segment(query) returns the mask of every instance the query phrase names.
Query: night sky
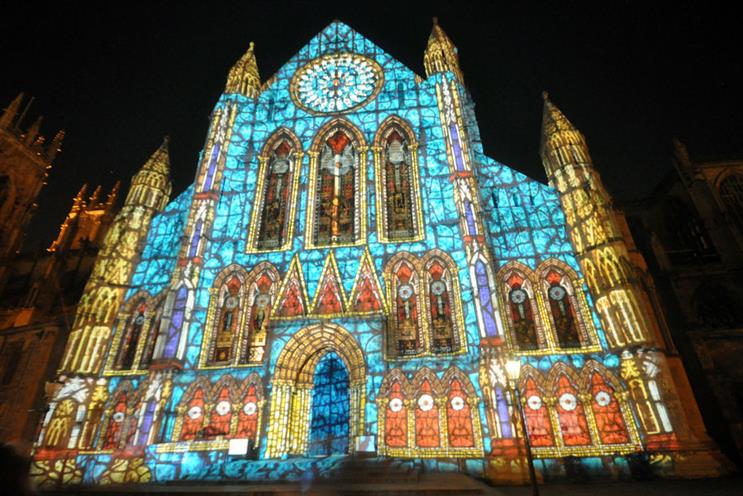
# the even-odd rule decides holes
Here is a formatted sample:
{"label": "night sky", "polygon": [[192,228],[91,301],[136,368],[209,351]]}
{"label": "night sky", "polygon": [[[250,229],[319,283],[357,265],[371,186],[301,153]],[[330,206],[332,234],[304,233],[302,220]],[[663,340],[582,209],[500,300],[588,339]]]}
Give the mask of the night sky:
{"label": "night sky", "polygon": [[27,249],[49,244],[70,206],[71,199],[82,183],[101,184],[108,190],[119,177],[125,185],[167,134],[171,136],[171,165],[175,196],[192,181],[207,129],[209,112],[223,90],[228,70],[254,40],[261,77],[266,79],[335,17],[350,25],[417,73],[423,75],[423,55],[434,14],[459,49],[464,79],[474,99],[486,154],[543,182],[544,172],[538,155],[543,89],[587,137],[595,163],[612,194],[624,201],[648,193],[671,168],[671,137],[676,136],[686,142],[693,157],[716,158],[743,156],[741,44],[737,14],[729,7],[676,3],[670,10],[649,2],[555,2],[551,6],[509,7],[496,3],[444,2],[419,10],[401,0],[392,3],[238,2],[211,2],[124,6],[100,2],[86,6],[60,1],[46,11],[27,1],[25,10],[4,11],[0,35],[3,75],[0,79],[0,108],[4,108],[21,90],[37,98],[26,119],[26,127],[41,113],[45,116],[42,132],[49,140],[60,127],[68,131],[62,152],[39,199],[40,206],[28,236]]}

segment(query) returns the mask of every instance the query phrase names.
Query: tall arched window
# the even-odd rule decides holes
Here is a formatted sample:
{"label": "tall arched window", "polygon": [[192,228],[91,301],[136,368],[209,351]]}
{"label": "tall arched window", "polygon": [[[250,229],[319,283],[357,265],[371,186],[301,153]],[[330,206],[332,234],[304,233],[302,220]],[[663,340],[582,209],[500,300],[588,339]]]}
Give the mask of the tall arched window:
{"label": "tall arched window", "polygon": [[242,283],[239,277],[234,273],[219,290],[217,317],[214,321],[216,325],[213,336],[213,347],[209,361],[210,364],[229,363],[232,359],[234,355],[234,346],[237,340],[237,336],[241,306],[240,302]]}
{"label": "tall arched window", "polygon": [[415,439],[417,448],[434,448],[440,446],[439,408],[436,403],[434,396],[433,389],[429,381],[426,378],[421,384],[416,397],[415,420]]}
{"label": "tall arched window", "polygon": [[554,435],[549,412],[546,405],[544,392],[538,387],[536,381],[532,378],[528,376],[522,388],[522,394],[525,404],[523,408],[529,439],[532,446],[537,447],[550,447],[555,445]]}
{"label": "tall arched window", "polygon": [[457,347],[453,317],[452,284],[450,275],[443,262],[437,259],[433,259],[427,265],[426,270],[429,298],[429,316],[432,335],[431,344],[433,353],[449,353],[457,351]]}
{"label": "tall arched window", "polygon": [[127,393],[123,390],[115,399],[114,405],[105,434],[103,438],[102,449],[106,450],[113,449],[118,449],[120,446],[122,435],[125,428],[127,405]]}
{"label": "tall arched window", "polygon": [[164,308],[162,300],[157,306],[150,320],[147,336],[143,349],[140,361],[140,368],[146,368],[150,366],[152,362],[157,338],[162,323]]}
{"label": "tall arched window", "polygon": [[732,174],[721,181],[719,188],[719,192],[721,200],[728,214],[732,219],[741,234],[743,234],[743,177],[739,174]]}
{"label": "tall arched window", "polygon": [[284,249],[291,242],[296,191],[299,177],[297,171],[302,156],[298,141],[289,131],[281,129],[268,140],[260,157],[260,166],[252,224],[255,228],[251,233],[250,246],[259,251]]}
{"label": "tall arched window", "polygon": [[539,345],[535,314],[535,307],[532,301],[533,295],[528,291],[530,287],[527,280],[519,274],[514,272],[507,280],[507,295],[509,312],[515,343],[520,350],[533,350],[538,349]]}
{"label": "tall arched window", "polygon": [[459,380],[453,379],[449,385],[449,390],[447,408],[447,420],[449,441],[449,445],[456,448],[470,448],[475,447],[475,441],[471,413],[471,409],[468,402],[468,397],[462,385]]}
{"label": "tall arched window", "polygon": [[609,386],[598,373],[594,373],[591,377],[591,394],[592,398],[591,405],[596,422],[599,436],[602,444],[620,444],[629,443],[630,439],[621,409],[615,395],[615,389]]}
{"label": "tall arched window", "polygon": [[68,447],[78,405],[74,400],[68,398],[58,403],[46,430],[44,444],[47,448],[62,449],[67,449]]}
{"label": "tall arched window", "polygon": [[393,284],[391,288],[393,315],[393,320],[391,324],[390,343],[393,355],[404,356],[415,355],[423,351],[423,342],[421,332],[421,317],[420,313],[421,299],[418,274],[412,262],[408,260],[402,260],[393,266],[391,276]]}
{"label": "tall arched window", "polygon": [[237,424],[236,438],[248,439],[255,443],[257,442],[259,432],[259,423],[263,398],[263,391],[260,378],[257,374],[251,374],[244,382],[242,386],[242,394],[241,407],[238,413]]}
{"label": "tall arched window", "polygon": [[576,312],[575,298],[572,292],[572,288],[564,279],[563,274],[553,269],[548,272],[545,278],[549,308],[557,339],[559,346],[563,348],[573,348],[581,346],[580,333],[578,322],[578,316]]}
{"label": "tall arched window", "polygon": [[403,448],[407,447],[408,443],[407,439],[408,435],[408,410],[405,403],[406,399],[404,395],[403,388],[399,381],[394,381],[390,389],[386,405],[384,433],[386,445],[392,448]]}
{"label": "tall arched window", "polygon": [[268,324],[275,292],[277,291],[278,277],[274,270],[267,270],[260,274],[251,286],[248,300],[250,304],[247,325],[243,331],[240,363],[258,363],[262,361],[265,350]]}
{"label": "tall arched window", "polygon": [[141,300],[135,305],[133,314],[125,321],[125,326],[122,333],[120,345],[115,367],[120,370],[126,370],[131,369],[134,363],[139,342],[146,319],[145,314],[147,310],[147,305],[144,300]]}
{"label": "tall arched window", "polygon": [[375,141],[376,161],[378,234],[381,241],[395,241],[417,239],[421,233],[420,218],[420,200],[418,194],[418,180],[415,148],[416,144],[409,126],[397,117],[392,117],[382,125]]}
{"label": "tall arched window", "polygon": [[203,428],[205,412],[206,399],[204,389],[198,388],[193,395],[190,401],[181,407],[183,411],[182,425],[180,435],[180,440],[191,440],[201,438],[203,434]]}
{"label": "tall arched window", "polygon": [[565,446],[586,446],[591,445],[591,438],[583,405],[581,400],[578,396],[577,390],[568,378],[564,374],[557,380],[556,396],[558,400],[556,408],[560,429]]}
{"label": "tall arched window", "polygon": [[309,247],[354,244],[362,239],[365,229],[363,216],[364,202],[364,150],[360,141],[360,136],[349,124],[336,122],[323,132],[313,148],[314,152],[311,180],[311,192],[308,203],[308,225],[312,226]]}
{"label": "tall arched window", "polygon": [[209,424],[205,430],[205,435],[209,437],[221,436],[226,437],[230,436],[231,429],[232,409],[232,402],[229,388],[225,386],[218,390],[217,396],[213,401],[213,407],[210,416],[210,420]]}

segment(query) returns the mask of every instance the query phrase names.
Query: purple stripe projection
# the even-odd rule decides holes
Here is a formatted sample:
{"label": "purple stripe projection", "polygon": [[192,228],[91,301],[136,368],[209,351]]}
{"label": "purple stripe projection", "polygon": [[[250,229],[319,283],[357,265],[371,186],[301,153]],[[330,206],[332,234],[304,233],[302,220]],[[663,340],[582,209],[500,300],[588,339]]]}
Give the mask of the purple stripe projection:
{"label": "purple stripe projection", "polygon": [[463,157],[463,153],[460,142],[459,130],[455,123],[451,122],[449,127],[452,140],[453,152],[454,157],[455,161],[455,166],[457,171],[464,171],[465,167]]}
{"label": "purple stripe projection", "polygon": [[213,145],[208,168],[202,191],[205,192],[211,190],[216,168],[217,160],[219,155],[220,149],[220,143],[218,142]]}
{"label": "purple stripe projection", "polygon": [[502,436],[504,438],[511,438],[513,435],[509,416],[508,403],[502,388],[498,386],[496,386],[495,390],[497,409]]}
{"label": "purple stripe projection", "polygon": [[476,264],[475,269],[479,300],[482,313],[482,317],[487,336],[490,337],[498,336],[498,331],[494,316],[494,310],[492,304],[491,291],[485,265],[482,260],[478,260]]}
{"label": "purple stripe projection", "polygon": [[183,286],[178,290],[175,302],[172,316],[168,332],[166,346],[163,355],[164,358],[174,358],[176,355],[180,339],[180,334],[184,319],[188,292],[187,287]]}
{"label": "purple stripe projection", "polygon": [[465,200],[464,203],[466,222],[468,230],[468,234],[471,236],[475,236],[477,233],[475,222],[474,215],[471,202],[469,200]]}
{"label": "purple stripe projection", "polygon": [[202,220],[198,220],[196,223],[191,240],[188,254],[188,258],[193,258],[196,256],[201,235],[202,225]]}
{"label": "purple stripe projection", "polygon": [[155,405],[155,401],[151,400],[147,405],[143,418],[140,430],[140,435],[138,441],[138,445],[142,446],[146,445],[148,436],[153,423],[154,417]]}

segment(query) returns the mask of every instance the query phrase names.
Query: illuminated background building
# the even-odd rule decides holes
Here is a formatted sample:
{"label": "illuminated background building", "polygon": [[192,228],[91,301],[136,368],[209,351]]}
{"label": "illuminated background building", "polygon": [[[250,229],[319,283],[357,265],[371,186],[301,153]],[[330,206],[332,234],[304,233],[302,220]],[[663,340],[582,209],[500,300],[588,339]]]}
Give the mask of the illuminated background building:
{"label": "illuminated background building", "polygon": [[[486,156],[454,44],[435,23],[424,55],[425,79],[341,22],[332,22],[264,83],[260,79],[252,45],[229,73],[225,91],[216,104],[193,184],[172,200],[167,139],[134,177],[122,209],[113,219],[80,302],[59,372],[61,385],[53,395],[35,449],[33,471],[42,484],[244,479],[292,479],[312,467],[327,475],[340,467],[344,458],[320,455],[370,453],[396,460],[423,460],[432,470],[459,470],[497,480],[519,479],[523,473],[523,447],[504,369],[505,359],[516,355],[522,362],[520,388],[530,439],[544,474],[564,474],[567,458],[599,473],[628,473],[632,454],[649,453],[655,471],[693,476],[717,474],[723,469],[704,428],[678,356],[667,353],[671,339],[645,262],[591,161],[585,138],[544,94],[541,154],[550,185],[537,182]],[[228,446],[237,439],[257,447],[257,461],[228,456]]]}

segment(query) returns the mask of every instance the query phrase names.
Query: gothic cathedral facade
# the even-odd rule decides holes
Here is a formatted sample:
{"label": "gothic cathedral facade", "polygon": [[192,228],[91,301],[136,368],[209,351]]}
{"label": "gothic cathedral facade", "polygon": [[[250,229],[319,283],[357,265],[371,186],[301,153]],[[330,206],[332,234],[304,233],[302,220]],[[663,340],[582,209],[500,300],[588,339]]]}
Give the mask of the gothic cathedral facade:
{"label": "gothic cathedral facade", "polygon": [[[216,104],[193,184],[172,200],[166,141],[133,179],[125,204],[111,226],[78,310],[54,392],[36,443],[33,472],[42,484],[293,478],[311,466],[329,468],[346,454],[361,453],[463,470],[492,478],[521,470],[524,451],[521,432],[526,430],[542,470],[559,470],[565,457],[577,457],[589,465],[627,467],[627,454],[654,453],[664,470],[689,460],[708,444],[681,366],[667,352],[667,333],[644,266],[591,161],[584,137],[545,96],[541,152],[550,183],[546,186],[484,155],[473,108],[452,42],[435,23],[424,57],[424,79],[344,24],[336,21],[315,37],[272,77],[261,84],[252,45],[230,72],[224,93]],[[521,360],[519,382],[510,384],[504,367],[507,359]],[[512,389],[520,390],[525,426],[520,421]]]}

